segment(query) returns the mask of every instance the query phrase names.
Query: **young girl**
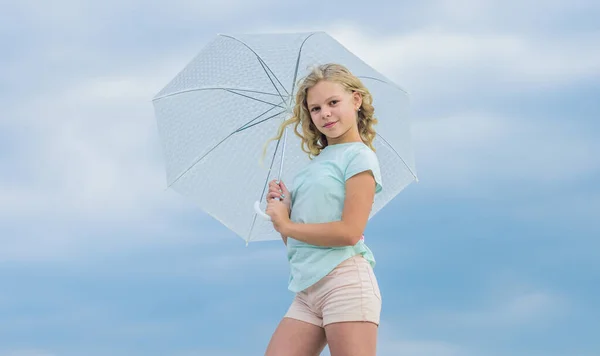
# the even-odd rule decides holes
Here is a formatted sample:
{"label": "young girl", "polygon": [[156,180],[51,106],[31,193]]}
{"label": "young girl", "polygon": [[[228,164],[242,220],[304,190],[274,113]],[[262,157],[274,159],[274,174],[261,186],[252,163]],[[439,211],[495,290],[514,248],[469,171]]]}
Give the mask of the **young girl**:
{"label": "young girl", "polygon": [[[341,65],[329,64],[315,68],[302,82],[298,89],[293,117],[282,124],[275,139],[280,139],[286,125],[295,124],[295,133],[302,138],[302,148],[311,158],[311,162],[295,176],[293,196],[283,182],[270,181],[266,212],[287,246],[290,269],[289,289],[297,294],[288,311],[274,333],[266,351],[268,356],[300,356],[319,355],[327,343],[332,356],[375,355],[377,335],[381,308],[381,295],[373,270],[375,261],[372,253],[364,242],[363,235],[375,196],[382,188],[379,164],[372,143],[375,136],[372,97],[361,81]],[[297,132],[300,125],[303,133]]]}

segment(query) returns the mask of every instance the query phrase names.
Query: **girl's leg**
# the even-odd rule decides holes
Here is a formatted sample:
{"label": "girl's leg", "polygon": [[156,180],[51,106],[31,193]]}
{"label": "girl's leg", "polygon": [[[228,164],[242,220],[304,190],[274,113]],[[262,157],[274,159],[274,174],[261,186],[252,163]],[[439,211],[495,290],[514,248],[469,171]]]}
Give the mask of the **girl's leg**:
{"label": "girl's leg", "polygon": [[369,322],[340,322],[328,324],[325,328],[326,337],[331,356],[376,356],[377,335],[378,327],[376,324]]}
{"label": "girl's leg", "polygon": [[323,311],[323,323],[326,335],[326,339],[332,356],[376,356],[376,350],[378,327],[380,320],[381,304],[381,296],[376,277],[369,263],[362,256],[358,255],[343,262],[334,269],[316,288],[316,298]]}
{"label": "girl's leg", "polygon": [[319,356],[326,345],[325,333],[323,328],[310,323],[290,318],[284,317],[275,331],[266,350],[265,356]]}

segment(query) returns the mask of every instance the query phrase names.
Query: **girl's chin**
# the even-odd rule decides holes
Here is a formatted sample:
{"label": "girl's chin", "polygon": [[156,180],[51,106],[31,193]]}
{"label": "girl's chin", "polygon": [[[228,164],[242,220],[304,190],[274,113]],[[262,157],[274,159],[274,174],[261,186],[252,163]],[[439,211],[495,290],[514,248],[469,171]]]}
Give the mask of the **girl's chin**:
{"label": "girl's chin", "polygon": [[331,134],[325,135],[328,140],[337,139],[342,135],[337,135],[333,134],[329,133]]}

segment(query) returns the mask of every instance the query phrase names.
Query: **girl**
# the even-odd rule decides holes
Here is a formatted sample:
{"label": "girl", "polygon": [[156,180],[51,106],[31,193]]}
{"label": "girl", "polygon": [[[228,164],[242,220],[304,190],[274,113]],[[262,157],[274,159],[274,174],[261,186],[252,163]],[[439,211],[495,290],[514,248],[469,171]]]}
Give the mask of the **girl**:
{"label": "girl", "polygon": [[379,164],[372,143],[375,136],[372,97],[361,81],[341,65],[327,64],[315,68],[300,84],[292,117],[282,124],[274,140],[281,139],[285,125],[295,124],[295,133],[302,138],[302,149],[309,154],[312,161],[295,176],[293,196],[283,182],[270,181],[266,212],[271,218],[275,229],[280,233],[287,247],[290,268],[289,289],[296,294],[291,306],[274,333],[266,350],[267,356],[306,356],[319,355],[327,343],[332,356],[375,355],[377,334],[381,308],[381,295],[373,270],[375,259],[362,238],[375,196],[382,188]]}

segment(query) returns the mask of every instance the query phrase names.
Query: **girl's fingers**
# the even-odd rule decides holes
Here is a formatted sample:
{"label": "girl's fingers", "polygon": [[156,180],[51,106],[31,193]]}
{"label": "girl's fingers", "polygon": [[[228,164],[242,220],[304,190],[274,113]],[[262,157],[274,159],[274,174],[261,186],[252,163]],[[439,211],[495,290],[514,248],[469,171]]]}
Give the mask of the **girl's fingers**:
{"label": "girl's fingers", "polygon": [[285,185],[282,181],[280,185],[282,192],[283,192],[287,195],[289,195],[289,191],[286,185]]}
{"label": "girl's fingers", "polygon": [[282,194],[278,192],[269,192],[267,195],[267,199],[270,200],[274,199],[275,198],[281,198]]}
{"label": "girl's fingers", "polygon": [[285,185],[282,181],[273,180],[269,182],[269,187],[276,187],[278,189],[283,189],[281,188],[286,186]]}
{"label": "girl's fingers", "polygon": [[270,187],[269,192],[270,193],[276,193],[280,194],[284,192],[278,187]]}
{"label": "girl's fingers", "polygon": [[280,182],[280,184],[277,184],[277,180],[272,180],[269,184],[269,191],[267,195],[268,199],[279,198],[283,199],[288,196],[289,196],[289,193],[286,186],[285,186],[283,182]]}

